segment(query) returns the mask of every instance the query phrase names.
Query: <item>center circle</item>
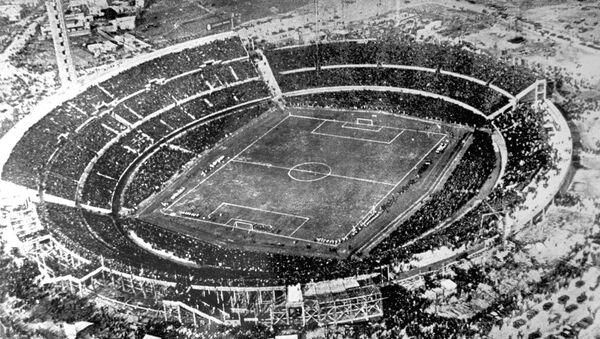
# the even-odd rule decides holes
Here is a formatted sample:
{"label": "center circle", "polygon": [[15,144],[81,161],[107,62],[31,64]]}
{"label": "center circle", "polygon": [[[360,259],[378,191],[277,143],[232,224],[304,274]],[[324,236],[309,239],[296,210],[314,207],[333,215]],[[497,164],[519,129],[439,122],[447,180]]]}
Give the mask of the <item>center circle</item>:
{"label": "center circle", "polygon": [[293,166],[288,172],[288,176],[294,180],[304,182],[310,182],[320,180],[325,178],[329,176],[332,171],[331,167],[326,164],[318,162],[306,162]]}

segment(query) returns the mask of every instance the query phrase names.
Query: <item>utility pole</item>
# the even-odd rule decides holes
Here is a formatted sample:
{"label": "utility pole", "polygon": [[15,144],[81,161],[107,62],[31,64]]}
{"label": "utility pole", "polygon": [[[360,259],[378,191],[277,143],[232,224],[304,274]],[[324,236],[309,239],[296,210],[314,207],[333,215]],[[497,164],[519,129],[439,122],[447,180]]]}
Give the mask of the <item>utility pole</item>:
{"label": "utility pole", "polygon": [[56,58],[61,85],[65,86],[76,81],[77,77],[71,53],[65,21],[62,0],[46,0],[45,3],[47,11],[49,23],[54,44]]}

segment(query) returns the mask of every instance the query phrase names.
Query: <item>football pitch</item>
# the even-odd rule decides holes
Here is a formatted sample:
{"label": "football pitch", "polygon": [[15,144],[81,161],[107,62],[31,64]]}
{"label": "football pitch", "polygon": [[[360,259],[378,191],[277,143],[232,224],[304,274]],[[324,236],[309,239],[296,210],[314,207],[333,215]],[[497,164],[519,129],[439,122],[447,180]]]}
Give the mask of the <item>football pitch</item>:
{"label": "football pitch", "polygon": [[[422,121],[409,121],[396,116],[370,112],[346,112],[319,110],[290,110],[275,122],[259,131],[246,131],[247,138],[232,138],[237,147],[227,147],[226,154],[209,164],[214,168],[187,180],[175,182],[167,192],[180,192],[175,197],[169,193],[161,197],[160,219],[168,218],[171,223],[186,225],[178,230],[198,236],[194,231],[220,238],[217,243],[243,242],[264,243],[281,246],[296,244],[334,248],[349,238],[353,231],[362,227],[387,200],[415,174],[415,170],[425,162],[440,160],[442,152],[437,152],[441,144],[451,143],[456,136],[450,136],[449,128]],[[409,193],[404,204],[414,201],[417,196]],[[151,218],[152,223],[157,223],[157,218]]]}

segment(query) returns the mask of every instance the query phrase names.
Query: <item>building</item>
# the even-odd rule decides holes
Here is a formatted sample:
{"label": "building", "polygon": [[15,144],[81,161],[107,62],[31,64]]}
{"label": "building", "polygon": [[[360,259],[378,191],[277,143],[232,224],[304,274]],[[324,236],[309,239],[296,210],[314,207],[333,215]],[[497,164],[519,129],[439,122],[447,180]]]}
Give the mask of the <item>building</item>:
{"label": "building", "polygon": [[21,20],[22,6],[20,5],[11,4],[9,5],[0,5],[0,17],[4,17],[9,19],[8,20],[12,22]]}
{"label": "building", "polygon": [[[66,30],[69,37],[73,37],[89,35],[91,34],[91,24],[93,20],[93,15],[85,15],[85,13],[81,11],[77,12],[65,13],[64,16]],[[46,39],[51,37],[51,29],[48,23],[41,27],[42,38]]]}
{"label": "building", "polygon": [[67,30],[69,37],[88,35],[91,33],[91,23],[93,20],[93,16],[87,16],[82,12],[73,12],[75,13],[65,14],[65,22]]}
{"label": "building", "polygon": [[113,20],[110,20],[109,23],[111,23],[115,31],[118,30],[131,30],[135,29],[135,22],[136,16],[125,16],[121,17],[118,17]]}

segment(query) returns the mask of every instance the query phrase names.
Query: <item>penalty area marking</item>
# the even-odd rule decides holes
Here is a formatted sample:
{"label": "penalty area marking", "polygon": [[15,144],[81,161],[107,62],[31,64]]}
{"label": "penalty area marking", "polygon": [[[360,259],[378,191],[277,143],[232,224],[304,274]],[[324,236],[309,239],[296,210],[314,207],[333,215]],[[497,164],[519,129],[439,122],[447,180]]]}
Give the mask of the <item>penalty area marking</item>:
{"label": "penalty area marking", "polygon": [[304,219],[304,222],[308,221],[310,218],[302,216],[291,214],[280,212],[273,211],[242,205],[235,204],[224,202],[222,202],[215,210],[208,214],[209,218],[220,209],[225,206],[231,206],[236,207],[242,209],[247,209],[268,213],[276,214],[291,217],[297,218]]}
{"label": "penalty area marking", "polygon": [[[312,240],[300,238],[267,232],[253,229],[247,231],[251,232],[273,236],[302,242],[306,243],[310,243],[323,246],[335,248],[338,245],[335,245],[319,242]],[[240,230],[241,229],[234,226],[212,221],[203,219],[200,219],[183,215],[176,213],[167,213],[161,209],[160,214],[167,215],[172,217],[179,218],[189,220],[196,222],[201,222],[219,226]]]}
{"label": "penalty area marking", "polygon": [[[291,114],[290,112],[289,117],[314,120],[334,122],[338,123],[347,124],[356,124],[348,121],[326,118],[320,118],[312,116],[305,115]],[[408,131],[416,132],[420,133],[438,135],[442,135],[447,136],[446,133],[430,131],[425,130],[421,129],[407,128],[400,128],[391,126],[377,125],[371,125],[374,127],[378,127]],[[431,125],[439,125],[450,126],[440,122],[432,122],[415,118],[412,120],[416,120]],[[394,114],[382,112],[377,112],[377,114],[396,116]],[[403,116],[402,118],[409,119],[413,118]]]}
{"label": "penalty area marking", "polygon": [[[347,136],[339,134],[334,134],[322,132],[317,131],[326,123],[329,122],[333,122],[336,124],[342,123],[342,122],[334,120],[330,120],[318,119],[323,121],[309,133],[319,135],[328,136],[338,138],[353,140],[375,143],[383,144],[388,145],[392,144],[401,134],[403,134],[404,130],[399,128],[387,127],[372,125],[374,127],[382,127],[378,130],[374,130],[363,128],[344,127],[343,124],[340,127],[343,129],[349,129],[365,131],[377,133],[381,131],[384,128],[392,129],[398,131],[392,139],[388,141],[382,141],[373,139]],[[346,124],[349,122],[343,123]]]}

